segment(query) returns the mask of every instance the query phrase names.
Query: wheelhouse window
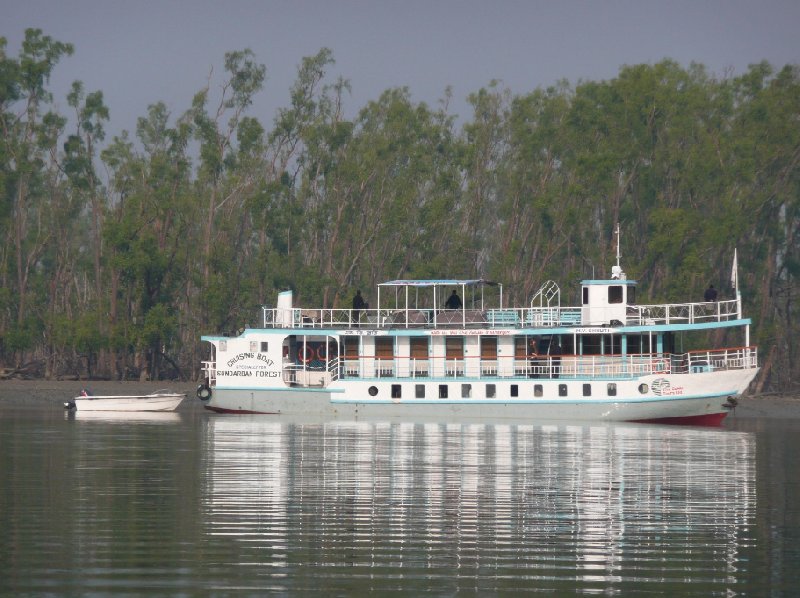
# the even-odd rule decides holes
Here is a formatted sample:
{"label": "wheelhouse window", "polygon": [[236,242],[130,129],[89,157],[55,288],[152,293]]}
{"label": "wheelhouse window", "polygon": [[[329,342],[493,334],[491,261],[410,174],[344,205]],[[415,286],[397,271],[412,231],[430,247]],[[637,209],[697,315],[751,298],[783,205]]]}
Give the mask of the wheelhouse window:
{"label": "wheelhouse window", "polygon": [[623,303],[624,293],[624,289],[622,285],[614,285],[608,287],[608,304],[618,304]]}

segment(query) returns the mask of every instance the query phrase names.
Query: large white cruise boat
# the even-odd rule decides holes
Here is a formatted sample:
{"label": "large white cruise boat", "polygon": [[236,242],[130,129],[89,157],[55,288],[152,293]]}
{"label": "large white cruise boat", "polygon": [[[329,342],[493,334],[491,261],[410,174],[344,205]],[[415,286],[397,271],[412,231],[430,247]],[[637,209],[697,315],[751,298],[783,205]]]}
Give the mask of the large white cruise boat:
{"label": "large white cruise boat", "polygon": [[505,305],[502,285],[484,280],[392,280],[378,285],[376,306],[358,309],[296,308],[291,290],[279,293],[276,308],[263,308],[262,327],[244,330],[238,337],[202,336],[210,346],[210,360],[203,362],[204,380],[196,391],[205,408],[216,412],[366,418],[477,418],[493,420],[597,420],[719,425],[758,372],[757,348],[749,345],[751,319],[743,318],[739,291],[735,299],[669,304],[637,305],[635,298],[636,283],[621,270],[618,258],[610,279],[581,281],[580,306],[562,306],[560,287],[548,280],[526,306],[513,307]]}

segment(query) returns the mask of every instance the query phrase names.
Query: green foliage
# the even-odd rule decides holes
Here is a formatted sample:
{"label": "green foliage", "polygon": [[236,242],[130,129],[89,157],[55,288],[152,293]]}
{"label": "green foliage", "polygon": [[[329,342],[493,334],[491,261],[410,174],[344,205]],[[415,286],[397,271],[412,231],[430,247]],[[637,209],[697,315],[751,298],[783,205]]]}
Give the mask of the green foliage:
{"label": "green foliage", "polygon": [[135,127],[102,146],[110,113],[101,91],[88,92],[76,81],[66,98],[75,127],[66,133],[68,118],[58,113],[46,86],[56,66],[73,48],[31,29],[17,57],[8,57],[4,38],[0,40],[0,232],[8,242],[0,251],[0,335],[4,360],[50,351],[59,356],[78,355],[98,374],[123,375],[112,368],[135,363],[158,376],[160,355],[170,351],[188,376],[197,371],[200,333],[234,332],[259,320],[258,306],[273,301],[277,291],[292,287],[300,305],[345,305],[356,286],[368,293],[375,283],[397,277],[484,277],[503,281],[507,300],[526,302],[548,278],[559,281],[566,296],[576,279],[609,272],[615,253],[614,226],[622,224],[624,266],[630,277],[640,280],[640,301],[696,299],[710,281],[725,292],[734,247],[739,251],[741,288],[764,356],[773,345],[781,348],[767,383],[785,389],[797,378],[798,277],[800,273],[800,77],[796,64],[777,70],[767,63],[756,64],[740,77],[716,79],[695,63],[685,68],[673,61],[625,66],[609,81],[564,82],[518,96],[495,81],[469,95],[472,114],[459,128],[452,114],[415,101],[409,88],[390,88],[345,119],[349,81],[328,77],[336,62],[327,47],[301,61],[286,105],[271,122],[250,113],[267,71],[249,49],[225,54],[223,80],[199,90],[184,113],[175,118],[161,101],[150,105]]}

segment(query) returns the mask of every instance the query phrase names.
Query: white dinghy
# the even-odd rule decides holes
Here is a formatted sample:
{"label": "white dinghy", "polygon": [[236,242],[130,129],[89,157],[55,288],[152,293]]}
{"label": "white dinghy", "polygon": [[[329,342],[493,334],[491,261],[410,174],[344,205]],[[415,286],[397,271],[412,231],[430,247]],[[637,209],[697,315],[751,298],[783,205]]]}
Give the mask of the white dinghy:
{"label": "white dinghy", "polygon": [[179,405],[186,397],[186,393],[176,393],[160,390],[149,394],[141,395],[91,395],[85,392],[64,403],[65,409],[74,409],[78,411],[102,411],[125,412],[167,412],[176,410]]}

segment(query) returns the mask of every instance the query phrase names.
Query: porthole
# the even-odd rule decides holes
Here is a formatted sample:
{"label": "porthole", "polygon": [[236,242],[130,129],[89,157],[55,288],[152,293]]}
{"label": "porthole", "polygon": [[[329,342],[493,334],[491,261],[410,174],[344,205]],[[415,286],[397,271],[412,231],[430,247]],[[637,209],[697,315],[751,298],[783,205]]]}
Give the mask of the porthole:
{"label": "porthole", "polygon": [[378,390],[377,387],[373,386],[370,386],[368,390],[369,395],[373,397],[377,395],[378,394]]}
{"label": "porthole", "polygon": [[641,383],[638,388],[640,393],[643,394],[647,394],[649,390],[649,386],[645,383]]}

